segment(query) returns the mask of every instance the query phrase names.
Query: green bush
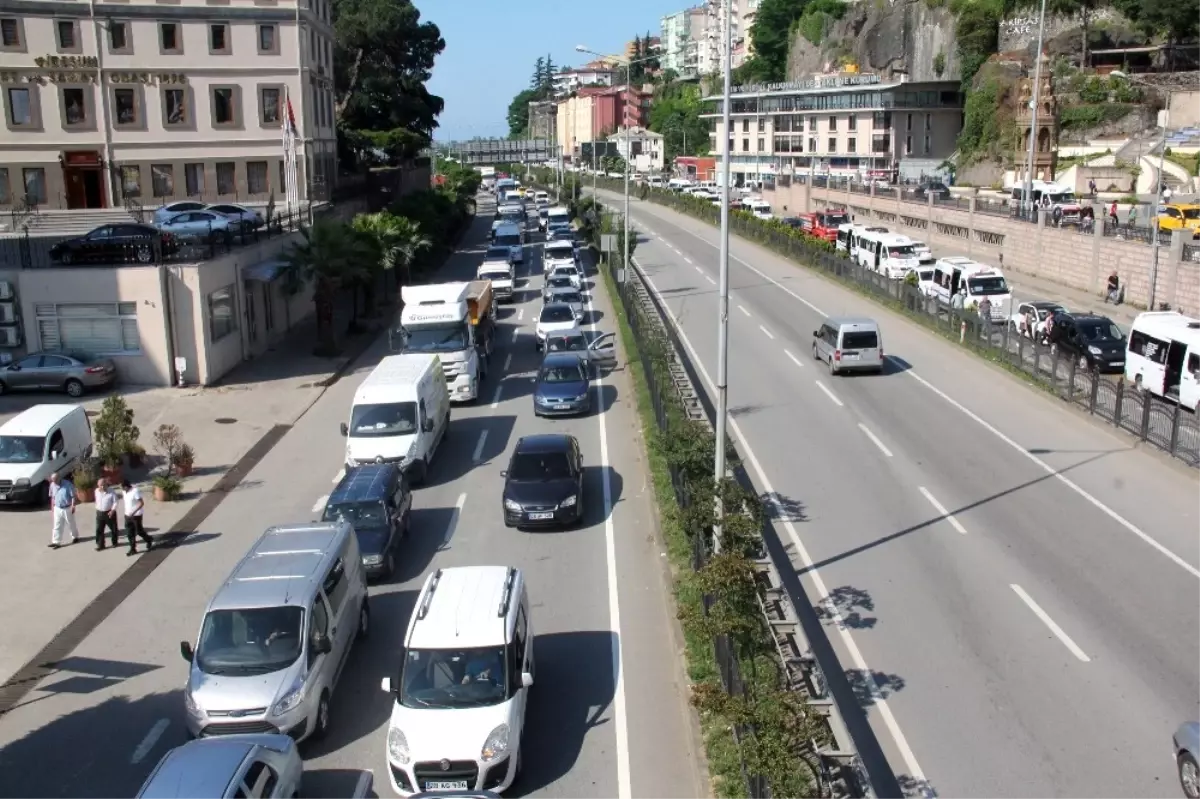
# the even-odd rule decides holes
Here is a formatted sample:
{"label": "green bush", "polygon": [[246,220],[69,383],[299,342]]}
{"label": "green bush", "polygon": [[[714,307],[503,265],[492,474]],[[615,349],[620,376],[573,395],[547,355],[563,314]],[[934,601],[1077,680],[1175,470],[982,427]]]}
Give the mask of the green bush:
{"label": "green bush", "polygon": [[1105,103],[1070,105],[1060,109],[1059,123],[1061,130],[1084,129],[1094,128],[1104,124],[1120,120],[1135,110],[1139,106],[1133,104],[1103,102]]}

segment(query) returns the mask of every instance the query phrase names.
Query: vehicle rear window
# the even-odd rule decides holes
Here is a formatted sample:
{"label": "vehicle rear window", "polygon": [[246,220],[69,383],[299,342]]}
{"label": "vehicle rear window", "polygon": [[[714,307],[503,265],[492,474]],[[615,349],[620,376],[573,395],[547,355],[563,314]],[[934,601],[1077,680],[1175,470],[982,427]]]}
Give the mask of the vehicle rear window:
{"label": "vehicle rear window", "polygon": [[485,260],[506,260],[510,254],[510,250],[506,247],[489,247],[485,255]]}
{"label": "vehicle rear window", "polygon": [[867,349],[878,348],[878,337],[876,331],[847,331],[843,333],[842,342],[842,349],[846,350]]}
{"label": "vehicle rear window", "polygon": [[540,321],[549,323],[558,322],[573,322],[575,319],[574,313],[569,305],[561,304],[549,305],[544,307],[540,316]]}
{"label": "vehicle rear window", "polygon": [[495,243],[500,245],[516,247],[521,245],[521,241],[519,235],[503,235],[495,237]]}

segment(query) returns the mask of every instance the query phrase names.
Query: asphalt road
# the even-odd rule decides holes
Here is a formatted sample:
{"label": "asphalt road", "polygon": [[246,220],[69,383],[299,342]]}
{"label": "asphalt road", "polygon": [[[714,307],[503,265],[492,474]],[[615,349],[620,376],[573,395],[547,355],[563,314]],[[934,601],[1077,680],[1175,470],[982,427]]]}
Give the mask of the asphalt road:
{"label": "asphalt road", "polygon": [[[901,785],[949,796],[1177,796],[1179,791],[1168,742],[1179,722],[1196,718],[1200,670],[1200,517],[1196,476],[1097,424],[919,327],[757,246],[733,237],[730,271],[729,396],[732,432],[758,485],[774,499],[775,527],[798,570]],[[635,256],[683,330],[710,393],[716,376],[718,230],[660,206],[634,201],[631,217],[644,238]],[[810,356],[812,332],[826,315],[866,315],[879,319],[890,364],[882,376],[834,377]]]}
{"label": "asphalt road", "polygon": [[[352,654],[334,697],[330,737],[302,748],[307,763],[306,796],[349,796],[362,770],[374,770],[376,793],[389,796],[384,740],[391,699],[379,689],[380,678],[394,673],[411,608],[426,575],[437,567],[508,563],[524,569],[530,587],[538,674],[527,718],[525,771],[511,794],[572,797],[695,796],[705,793],[661,553],[655,542],[651,491],[637,442],[642,438],[623,366],[593,383],[597,410],[584,419],[535,420],[531,407],[532,374],[539,362],[533,347],[533,321],[540,302],[540,247],[528,246],[523,297],[499,311],[498,342],[482,401],[470,407],[455,406],[449,435],[433,466],[429,484],[416,490],[410,538],[401,547],[396,577],[371,589],[373,632]],[[206,602],[250,544],[269,524],[316,518],[339,473],[344,443],[338,432],[358,384],[387,349],[382,339],[358,363],[354,372],[330,388],[178,551],[172,553],[51,675],[0,721],[0,796],[132,796],[164,751],[185,741],[182,698],[187,666],[178,654],[179,640],[194,640]],[[550,430],[566,431],[579,438],[587,466],[587,523],[580,529],[532,534],[505,529],[500,515],[501,471],[518,436]],[[444,269],[440,279],[473,278],[490,218],[482,206],[467,245]],[[599,329],[613,322],[608,295],[600,288],[592,312]]]}

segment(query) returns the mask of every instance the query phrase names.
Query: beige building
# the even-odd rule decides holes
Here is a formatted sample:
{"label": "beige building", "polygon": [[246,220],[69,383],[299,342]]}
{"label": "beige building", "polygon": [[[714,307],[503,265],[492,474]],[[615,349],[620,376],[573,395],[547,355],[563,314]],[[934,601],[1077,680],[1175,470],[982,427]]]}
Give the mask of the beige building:
{"label": "beige building", "polygon": [[580,150],[581,145],[586,142],[593,142],[596,132],[593,128],[596,112],[596,100],[592,95],[580,94],[561,101],[557,104],[557,141],[561,152],[567,157],[571,157]]}
{"label": "beige building", "polygon": [[13,0],[0,8],[0,77],[5,122],[0,128],[0,210],[28,202],[44,209],[113,208],[129,202],[155,206],[190,197],[209,202],[261,202],[284,197],[282,131],[286,98],[290,98],[297,125],[301,198],[329,190],[336,174],[333,81],[333,39],[330,0],[128,0],[101,5],[64,0]]}

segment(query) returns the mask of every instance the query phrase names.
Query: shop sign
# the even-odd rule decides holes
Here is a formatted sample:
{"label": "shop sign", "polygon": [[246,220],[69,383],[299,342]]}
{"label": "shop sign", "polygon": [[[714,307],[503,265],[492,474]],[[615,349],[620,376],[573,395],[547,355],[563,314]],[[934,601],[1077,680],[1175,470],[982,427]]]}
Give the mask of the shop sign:
{"label": "shop sign", "polygon": [[47,55],[34,59],[34,63],[38,68],[61,69],[92,68],[99,68],[98,58],[93,56],[69,56]]}
{"label": "shop sign", "polygon": [[880,83],[880,76],[876,74],[852,74],[854,75],[821,76],[805,81],[799,81],[759,84],[750,84],[733,87],[733,93],[753,93],[799,91],[834,88],[872,85]]}
{"label": "shop sign", "polygon": [[[44,56],[34,60],[37,69],[0,70],[0,84],[34,83],[43,85],[47,83],[64,84],[97,84],[98,60],[93,56]],[[107,73],[108,82],[114,84],[182,85],[188,84],[188,77],[181,73],[122,72]]]}

